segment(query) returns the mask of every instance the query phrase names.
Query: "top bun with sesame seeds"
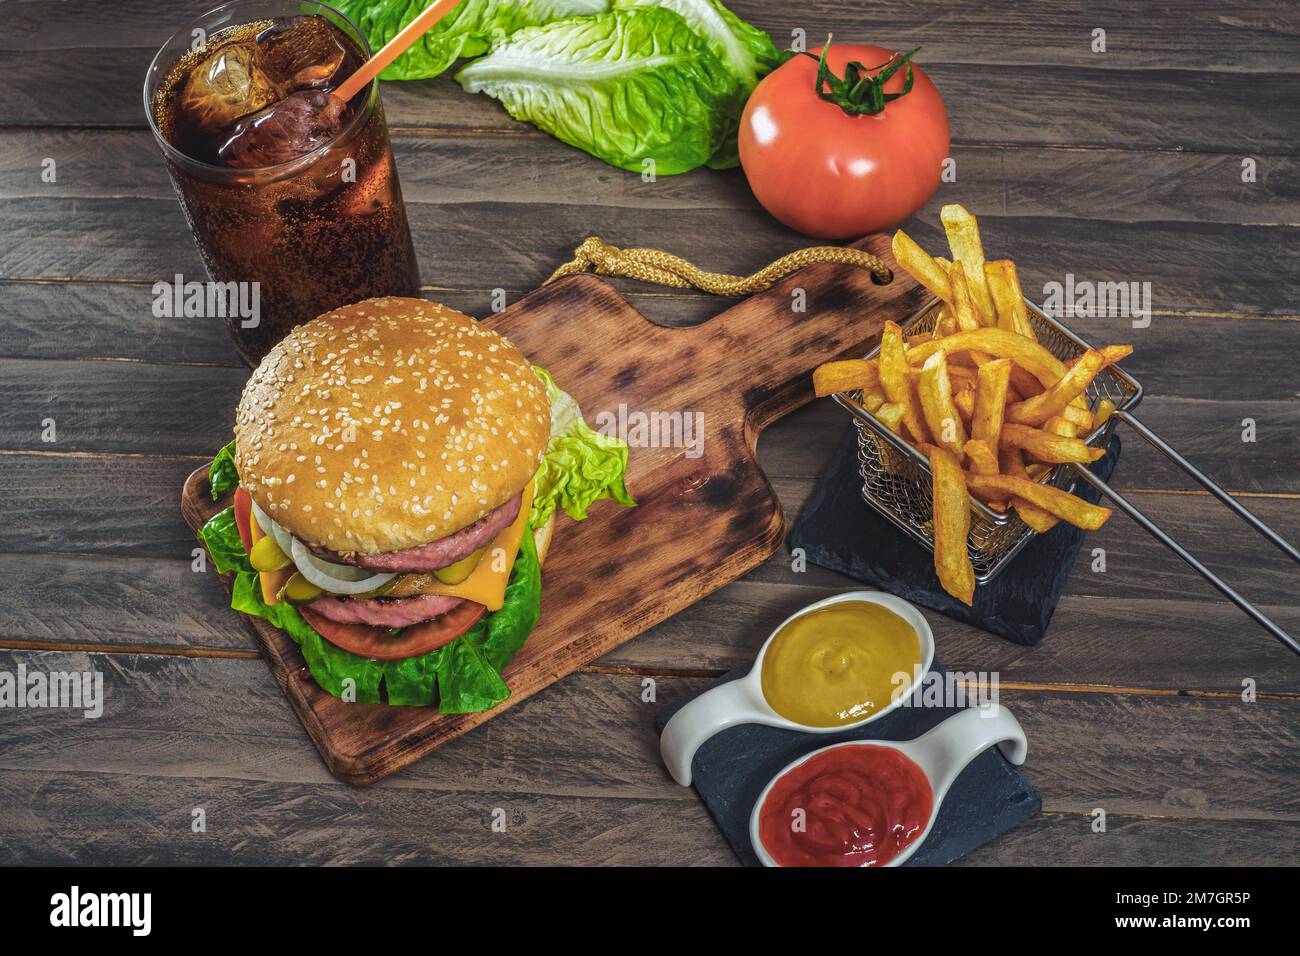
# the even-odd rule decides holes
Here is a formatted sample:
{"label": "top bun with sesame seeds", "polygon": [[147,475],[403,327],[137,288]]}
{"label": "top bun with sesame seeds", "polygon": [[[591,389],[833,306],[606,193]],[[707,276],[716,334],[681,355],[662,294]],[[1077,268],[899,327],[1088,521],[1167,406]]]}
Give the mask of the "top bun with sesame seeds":
{"label": "top bun with sesame seeds", "polygon": [[367,300],[334,310],[293,329],[262,361],[245,388],[235,417],[236,462],[243,488],[273,520],[310,547],[345,555],[374,555],[422,546],[471,526],[519,494],[539,468],[548,441],[551,417],[546,390],[527,359],[503,337],[458,311],[422,299],[391,297]]}

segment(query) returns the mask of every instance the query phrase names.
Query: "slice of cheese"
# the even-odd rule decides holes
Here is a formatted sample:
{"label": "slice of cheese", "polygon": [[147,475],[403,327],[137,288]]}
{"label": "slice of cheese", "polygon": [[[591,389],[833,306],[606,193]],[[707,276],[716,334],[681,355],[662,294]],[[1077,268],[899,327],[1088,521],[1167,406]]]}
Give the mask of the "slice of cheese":
{"label": "slice of cheese", "polygon": [[478,565],[468,578],[457,584],[447,584],[440,581],[432,574],[413,574],[404,576],[401,582],[404,586],[389,594],[431,594],[452,596],[482,604],[490,611],[497,611],[503,606],[506,587],[526,529],[535,486],[531,480],[523,491],[519,514],[513,523],[498,534],[487,547]]}
{"label": "slice of cheese", "polygon": [[[292,564],[278,571],[266,572],[259,572],[259,582],[262,592],[264,602],[268,605],[273,605],[279,603],[278,593],[296,570]],[[254,515],[249,514],[249,527],[251,543],[254,545],[267,534],[260,527]]]}

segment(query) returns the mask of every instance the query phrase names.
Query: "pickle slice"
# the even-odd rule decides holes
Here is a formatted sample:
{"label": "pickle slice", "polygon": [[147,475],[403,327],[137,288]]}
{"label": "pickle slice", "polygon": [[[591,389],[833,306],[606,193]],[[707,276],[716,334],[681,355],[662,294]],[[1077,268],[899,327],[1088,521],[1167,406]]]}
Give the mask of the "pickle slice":
{"label": "pickle slice", "polygon": [[254,544],[249,556],[252,567],[258,571],[276,571],[287,567],[291,562],[289,556],[282,551],[273,536],[264,536]]}
{"label": "pickle slice", "polygon": [[278,593],[279,599],[293,605],[300,605],[308,603],[318,598],[324,593],[322,589],[308,581],[300,572],[295,572],[289,579]]}
{"label": "pickle slice", "polygon": [[442,583],[452,585],[459,584],[468,578],[474,571],[487,549],[485,546],[453,564],[434,570],[433,574]]}

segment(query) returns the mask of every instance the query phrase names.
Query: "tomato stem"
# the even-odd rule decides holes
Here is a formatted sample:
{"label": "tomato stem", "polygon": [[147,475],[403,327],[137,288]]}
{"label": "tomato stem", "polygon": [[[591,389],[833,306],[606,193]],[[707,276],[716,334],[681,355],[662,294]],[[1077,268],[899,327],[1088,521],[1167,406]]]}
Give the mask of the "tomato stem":
{"label": "tomato stem", "polygon": [[[827,63],[827,55],[833,36],[829,36],[819,56],[805,51],[801,54],[817,60],[818,64],[816,91],[819,97],[838,106],[850,115],[876,115],[883,111],[886,104],[910,92],[914,82],[914,73],[911,58],[920,50],[919,46],[904,54],[895,54],[879,66],[868,68],[856,60],[846,64],[843,78],[834,74]],[[884,84],[904,65],[906,72],[903,89],[897,93],[884,93]]]}

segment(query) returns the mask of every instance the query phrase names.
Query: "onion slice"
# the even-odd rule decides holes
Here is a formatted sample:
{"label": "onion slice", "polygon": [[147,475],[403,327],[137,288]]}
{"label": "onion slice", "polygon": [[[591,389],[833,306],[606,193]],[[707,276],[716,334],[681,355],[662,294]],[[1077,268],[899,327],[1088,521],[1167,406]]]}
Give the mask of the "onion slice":
{"label": "onion slice", "polygon": [[289,555],[291,551],[292,536],[266,513],[256,502],[252,500],[252,510],[258,524],[264,533],[272,536],[283,553]]}
{"label": "onion slice", "polygon": [[396,573],[374,573],[362,568],[330,562],[311,553],[305,545],[296,538],[291,537],[291,557],[298,570],[309,582],[333,594],[355,595],[373,590],[395,577]]}

